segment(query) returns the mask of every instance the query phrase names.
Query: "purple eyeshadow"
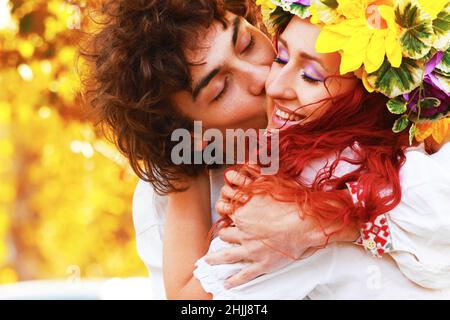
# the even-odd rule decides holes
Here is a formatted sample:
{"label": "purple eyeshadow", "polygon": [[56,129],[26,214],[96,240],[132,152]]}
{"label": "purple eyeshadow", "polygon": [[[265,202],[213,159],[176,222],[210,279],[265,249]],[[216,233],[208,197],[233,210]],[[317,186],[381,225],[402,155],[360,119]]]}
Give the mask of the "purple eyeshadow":
{"label": "purple eyeshadow", "polygon": [[[307,76],[315,80],[320,81],[324,81],[324,76],[316,69],[314,67],[310,67],[310,70],[305,70],[305,71],[307,74]],[[318,78],[316,77],[311,75],[310,72],[311,71],[320,78]]]}

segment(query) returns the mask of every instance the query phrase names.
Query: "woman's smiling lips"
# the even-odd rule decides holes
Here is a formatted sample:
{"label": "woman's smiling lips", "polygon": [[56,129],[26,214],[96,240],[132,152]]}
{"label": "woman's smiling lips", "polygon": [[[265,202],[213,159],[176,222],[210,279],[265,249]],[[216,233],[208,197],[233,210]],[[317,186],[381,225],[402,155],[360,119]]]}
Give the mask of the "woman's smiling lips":
{"label": "woman's smiling lips", "polygon": [[306,116],[295,113],[284,107],[275,104],[274,109],[272,115],[272,123],[280,128],[286,128],[290,126],[294,125],[298,123],[306,118]]}

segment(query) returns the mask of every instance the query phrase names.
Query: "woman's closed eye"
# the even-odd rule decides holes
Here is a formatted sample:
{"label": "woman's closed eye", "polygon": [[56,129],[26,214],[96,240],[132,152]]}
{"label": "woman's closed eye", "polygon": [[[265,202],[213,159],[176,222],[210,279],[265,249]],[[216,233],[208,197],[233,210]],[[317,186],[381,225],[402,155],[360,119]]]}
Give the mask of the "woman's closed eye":
{"label": "woman's closed eye", "polygon": [[313,76],[308,74],[304,69],[301,69],[300,71],[300,75],[304,81],[308,82],[312,84],[316,84],[322,82],[324,82],[323,81]]}
{"label": "woman's closed eye", "polygon": [[286,65],[288,62],[287,60],[280,58],[282,57],[277,56],[274,60],[275,63],[282,65]]}
{"label": "woman's closed eye", "polygon": [[274,60],[274,62],[281,65],[285,65],[288,64],[289,60],[289,52],[283,47],[279,45],[277,48],[277,55]]}
{"label": "woman's closed eye", "polygon": [[[307,82],[312,84],[316,84],[324,81],[320,79],[311,75],[308,73],[303,69],[300,70],[300,75],[303,80]],[[274,62],[281,65],[285,65],[288,64],[289,61],[278,56],[274,59]]]}

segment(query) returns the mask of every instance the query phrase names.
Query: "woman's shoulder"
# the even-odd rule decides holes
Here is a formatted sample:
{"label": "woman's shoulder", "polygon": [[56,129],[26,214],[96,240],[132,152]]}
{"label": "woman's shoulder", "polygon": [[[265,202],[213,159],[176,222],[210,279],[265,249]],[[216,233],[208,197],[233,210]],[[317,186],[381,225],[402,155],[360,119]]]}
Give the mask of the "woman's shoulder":
{"label": "woman's shoulder", "polygon": [[450,143],[446,143],[440,150],[433,154],[427,153],[423,145],[409,148],[405,151],[406,160],[400,171],[400,177],[402,184],[404,190],[409,187],[420,185],[424,183],[437,183],[444,182],[450,184],[450,172],[448,172],[447,167],[450,162]]}
{"label": "woman's shoulder", "polygon": [[431,159],[437,161],[444,161],[450,157],[450,142],[447,142],[439,148],[440,149],[433,153],[428,153],[425,148],[425,146],[423,143],[419,145],[407,148],[405,151],[407,158],[427,159]]}

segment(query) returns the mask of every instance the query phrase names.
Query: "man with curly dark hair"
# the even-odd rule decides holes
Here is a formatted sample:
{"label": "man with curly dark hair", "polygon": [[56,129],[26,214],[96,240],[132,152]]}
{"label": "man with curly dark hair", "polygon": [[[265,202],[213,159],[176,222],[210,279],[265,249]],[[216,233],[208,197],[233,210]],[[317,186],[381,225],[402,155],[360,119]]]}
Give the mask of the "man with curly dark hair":
{"label": "man with curly dark hair", "polygon": [[86,93],[89,103],[96,110],[102,124],[112,131],[114,140],[140,178],[151,183],[160,195],[179,190],[175,183],[186,177],[195,177],[204,169],[204,165],[196,166],[190,164],[175,166],[171,159],[171,150],[176,143],[170,140],[174,130],[180,128],[192,130],[194,120],[201,120],[205,129],[216,128],[223,130],[230,128],[264,128],[267,122],[264,112],[264,82],[273,59],[273,51],[266,36],[250,23],[257,24],[258,16],[256,6],[249,0],[208,0],[188,1],[178,0],[156,1],[146,0],[108,1],[103,4],[103,26],[100,32],[92,36],[86,50],[81,53],[92,66]]}
{"label": "man with curly dark hair", "polygon": [[[162,297],[162,240],[164,232],[164,273],[166,291],[169,298],[189,298],[190,288],[199,285],[192,275],[195,261],[207,252],[208,244],[206,237],[212,222],[218,219],[217,213],[211,218],[211,203],[215,203],[223,180],[223,171],[211,170],[213,194],[210,200],[210,180],[206,165],[190,164],[175,165],[171,158],[171,150],[177,142],[170,141],[173,130],[182,128],[192,131],[194,121],[202,121],[204,129],[215,128],[224,132],[228,129],[266,128],[264,84],[274,57],[274,50],[268,37],[258,29],[259,11],[251,0],[107,0],[102,7],[103,22],[99,32],[91,36],[87,48],[80,53],[91,66],[89,77],[86,82],[86,97],[121,152],[128,158],[133,169],[142,180],[150,183],[154,189],[141,182],[136,192],[136,198],[142,199],[146,205],[136,206],[134,212],[139,253],[151,271],[155,287],[155,297]],[[189,212],[185,209],[189,202]]]}

